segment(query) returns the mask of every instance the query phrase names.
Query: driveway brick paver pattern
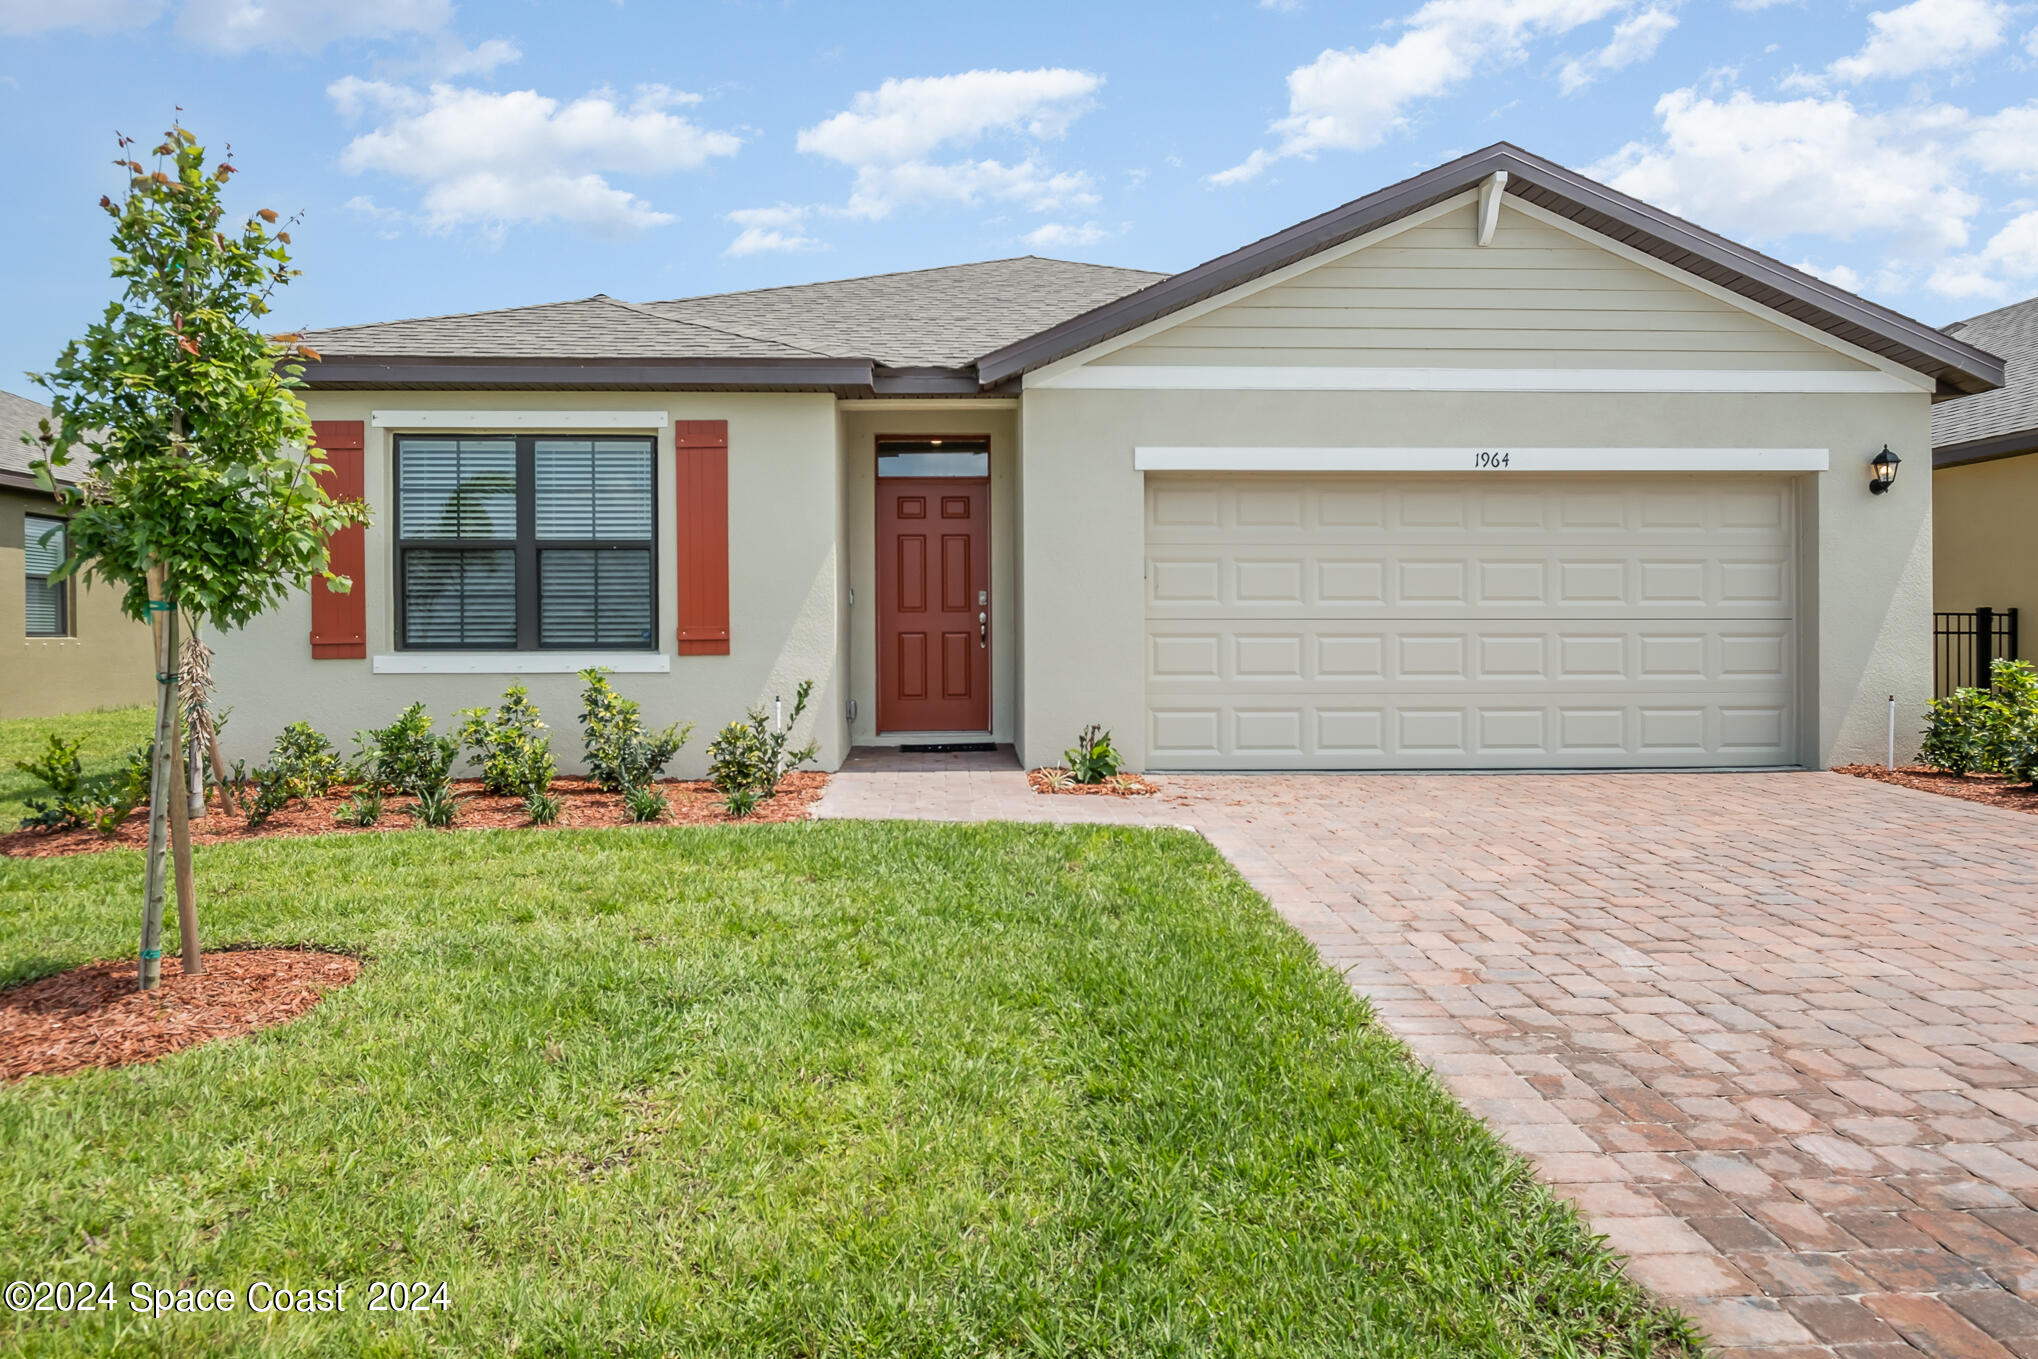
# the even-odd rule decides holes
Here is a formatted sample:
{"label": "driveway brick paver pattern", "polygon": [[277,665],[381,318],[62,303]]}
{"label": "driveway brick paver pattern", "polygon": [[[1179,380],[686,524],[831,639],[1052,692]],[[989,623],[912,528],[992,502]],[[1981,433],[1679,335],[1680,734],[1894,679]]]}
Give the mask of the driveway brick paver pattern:
{"label": "driveway brick paver pattern", "polygon": [[869,756],[844,767],[818,814],[1192,825],[1223,851],[1457,1096],[1535,1164],[1627,1258],[1630,1274],[1698,1319],[1719,1349],[1738,1358],[2038,1355],[2038,819],[1824,772],[1565,775],[1244,775],[1163,777],[1161,797],[1131,800],[1037,796],[1005,755],[925,757],[912,769]]}

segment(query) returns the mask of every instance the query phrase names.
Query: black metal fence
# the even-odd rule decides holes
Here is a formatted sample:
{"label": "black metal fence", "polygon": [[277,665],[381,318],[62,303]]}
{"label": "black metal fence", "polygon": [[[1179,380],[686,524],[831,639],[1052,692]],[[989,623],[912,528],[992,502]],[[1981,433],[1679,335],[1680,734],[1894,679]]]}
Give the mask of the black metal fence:
{"label": "black metal fence", "polygon": [[1970,612],[1935,612],[1935,689],[1941,698],[1962,687],[1986,687],[1994,659],[2019,659],[2018,610],[1983,607]]}

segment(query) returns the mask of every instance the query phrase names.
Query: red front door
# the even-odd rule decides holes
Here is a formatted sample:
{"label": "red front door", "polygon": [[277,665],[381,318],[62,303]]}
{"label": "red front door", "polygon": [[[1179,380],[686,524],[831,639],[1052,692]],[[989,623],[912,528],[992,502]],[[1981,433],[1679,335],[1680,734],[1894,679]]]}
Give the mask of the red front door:
{"label": "red front door", "polygon": [[989,679],[988,480],[963,478],[878,478],[877,483],[877,616],[878,731],[981,732],[990,728]]}

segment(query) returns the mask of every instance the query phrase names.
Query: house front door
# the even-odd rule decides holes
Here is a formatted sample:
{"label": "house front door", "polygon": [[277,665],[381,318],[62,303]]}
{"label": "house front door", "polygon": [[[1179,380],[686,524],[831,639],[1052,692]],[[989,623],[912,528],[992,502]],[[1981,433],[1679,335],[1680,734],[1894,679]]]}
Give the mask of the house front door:
{"label": "house front door", "polygon": [[990,729],[989,477],[885,475],[882,447],[877,484],[877,615],[878,726],[879,732],[986,732]]}

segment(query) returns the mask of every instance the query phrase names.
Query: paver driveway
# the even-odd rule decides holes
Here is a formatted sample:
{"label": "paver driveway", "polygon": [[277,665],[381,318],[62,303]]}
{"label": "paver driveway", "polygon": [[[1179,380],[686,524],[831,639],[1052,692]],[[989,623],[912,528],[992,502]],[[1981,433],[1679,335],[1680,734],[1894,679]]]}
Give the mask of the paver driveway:
{"label": "paver driveway", "polygon": [[1014,769],[980,757],[939,773],[853,761],[831,787],[820,814],[1125,820],[1194,825],[1210,838],[1439,1075],[1590,1215],[1638,1278],[1698,1317],[1720,1348],[1744,1356],[2038,1356],[2038,818],[1825,773],[1428,776],[1177,776],[1151,801],[1034,796]]}

